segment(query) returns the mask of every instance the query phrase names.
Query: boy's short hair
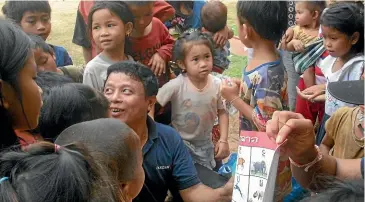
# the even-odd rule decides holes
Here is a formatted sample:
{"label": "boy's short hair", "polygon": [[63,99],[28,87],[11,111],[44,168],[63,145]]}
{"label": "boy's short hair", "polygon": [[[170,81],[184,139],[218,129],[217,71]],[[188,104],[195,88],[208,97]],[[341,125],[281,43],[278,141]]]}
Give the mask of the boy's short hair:
{"label": "boy's short hair", "polygon": [[319,15],[321,15],[321,14],[326,7],[326,2],[324,1],[314,0],[310,0],[312,1],[301,1],[307,5],[309,10],[313,12],[314,11],[319,11]]}
{"label": "boy's short hair", "polygon": [[38,72],[35,81],[37,84],[42,90],[44,95],[48,94],[49,90],[54,87],[61,86],[70,83],[74,83],[71,78],[68,77],[55,72],[49,72],[46,71],[42,72]]}
{"label": "boy's short hair", "polygon": [[141,82],[143,85],[145,92],[145,96],[147,97],[152,96],[156,96],[158,92],[158,82],[157,78],[154,74],[151,69],[144,65],[140,63],[131,61],[126,61],[122,62],[116,63],[110,66],[107,71],[106,83],[111,73],[122,73],[129,76],[134,79]]}
{"label": "boy's short hair", "polygon": [[15,1],[9,0],[11,1],[6,1],[4,6],[2,7],[2,11],[6,17],[13,20],[17,23],[20,23],[22,19],[25,12],[42,12],[47,13],[51,16],[51,9],[50,5],[48,1]]}
{"label": "boy's short hair", "polygon": [[260,37],[267,40],[275,41],[279,41],[285,32],[287,28],[288,24],[288,10],[286,1],[237,1],[237,15],[240,23],[242,24],[249,23]]}
{"label": "boy's short hair", "polygon": [[206,30],[210,32],[215,33],[221,30],[226,26],[227,20],[227,7],[220,1],[212,1],[207,3],[206,3],[201,10],[201,21],[202,25]]}
{"label": "boy's short hair", "polygon": [[28,35],[30,38],[32,43],[32,47],[33,49],[37,49],[39,48],[43,50],[43,51],[48,53],[52,55],[54,55],[54,51],[52,47],[44,41],[42,37],[38,36],[39,35],[28,34]]}

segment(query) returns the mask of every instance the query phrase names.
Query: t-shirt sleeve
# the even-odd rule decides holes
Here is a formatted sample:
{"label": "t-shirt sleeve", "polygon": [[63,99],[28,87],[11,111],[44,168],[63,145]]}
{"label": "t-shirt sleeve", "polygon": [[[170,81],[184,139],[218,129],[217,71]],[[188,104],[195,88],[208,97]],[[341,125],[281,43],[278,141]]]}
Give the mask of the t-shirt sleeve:
{"label": "t-shirt sleeve", "polygon": [[159,21],[155,24],[158,25],[160,30],[161,30],[161,47],[158,49],[157,50],[158,53],[165,61],[166,62],[170,61],[172,58],[172,49],[174,44],[174,40],[165,26],[158,20]]}
{"label": "t-shirt sleeve", "polygon": [[85,71],[83,75],[83,84],[87,85],[98,90],[101,90],[99,89],[98,88],[98,84],[96,76],[91,70],[90,72],[90,66],[91,68],[90,62],[89,62],[85,69]]}
{"label": "t-shirt sleeve", "polygon": [[171,101],[172,98],[175,94],[178,89],[180,84],[181,84],[180,79],[179,77],[172,80],[171,80],[160,88],[157,95],[157,101],[161,106],[165,106],[167,102]]}
{"label": "t-shirt sleeve", "polygon": [[183,190],[193,186],[199,183],[200,183],[200,181],[198,177],[196,169],[193,163],[192,158],[188,150],[183,141],[179,135],[180,134],[176,134],[178,139],[173,157],[173,166],[172,175],[176,186],[178,190]]}
{"label": "t-shirt sleeve", "polygon": [[75,44],[76,44],[85,48],[91,48],[91,43],[89,38],[87,29],[87,25],[79,9],[78,8],[76,19],[73,38],[72,42]]}

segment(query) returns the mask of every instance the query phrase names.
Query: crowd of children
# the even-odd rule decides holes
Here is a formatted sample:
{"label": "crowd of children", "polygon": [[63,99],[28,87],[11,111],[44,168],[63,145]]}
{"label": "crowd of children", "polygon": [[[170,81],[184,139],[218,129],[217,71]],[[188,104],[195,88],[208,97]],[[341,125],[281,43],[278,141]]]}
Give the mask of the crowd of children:
{"label": "crowd of children", "polygon": [[[242,71],[241,79],[219,76],[230,67],[230,40],[234,31],[227,26],[227,7],[219,0],[206,1],[81,1],[78,9],[73,41],[82,47],[86,65],[82,67],[75,66],[66,49],[61,46],[48,44],[47,39],[51,31],[51,7],[48,1],[6,1],[2,9],[5,19],[0,19],[0,127],[2,134],[0,138],[0,147],[3,151],[0,155],[0,201],[156,201],[164,201],[168,189],[176,202],[181,198],[186,201],[229,201],[233,182],[228,182],[226,186],[214,190],[200,183],[194,164],[199,164],[211,170],[219,169],[223,160],[230,155],[229,134],[229,106],[234,107],[239,113],[239,131],[267,131],[271,119],[277,119],[275,112],[288,110],[288,67],[300,75],[297,89],[295,109],[291,109],[315,125],[316,137],[308,137],[316,140],[315,159],[294,158],[291,151],[280,157],[277,182],[275,189],[275,201],[283,201],[291,190],[290,176],[298,174],[297,168],[310,168],[325,156],[347,159],[364,159],[364,103],[336,97],[329,82],[364,80],[364,4],[360,2],[345,2],[305,1],[290,2],[291,7],[295,5],[295,26],[292,21],[293,15],[286,1],[237,1],[237,30],[240,41],[252,51],[252,57]],[[294,65],[290,68],[281,58],[289,52],[294,55],[290,59]]]}

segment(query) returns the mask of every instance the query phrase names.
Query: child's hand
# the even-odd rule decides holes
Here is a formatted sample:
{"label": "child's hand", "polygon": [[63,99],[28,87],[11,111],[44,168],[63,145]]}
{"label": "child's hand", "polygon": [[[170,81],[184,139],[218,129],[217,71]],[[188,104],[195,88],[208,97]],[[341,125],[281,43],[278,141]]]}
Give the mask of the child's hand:
{"label": "child's hand", "polygon": [[239,90],[240,80],[231,80],[230,82],[227,80],[223,80],[223,81],[220,88],[221,96],[229,102],[235,98],[239,95]]}
{"label": "child's hand", "polygon": [[296,52],[300,52],[304,51],[304,47],[305,48],[303,43],[299,40],[292,40],[293,46]]}
{"label": "child's hand", "polygon": [[153,71],[156,76],[160,76],[165,73],[166,69],[166,63],[162,57],[157,53],[155,53],[150,60],[148,64],[148,66],[150,66],[152,71]]}
{"label": "child's hand", "polygon": [[216,144],[215,149],[215,159],[218,160],[222,160],[228,157],[230,153],[229,149],[229,145],[227,141],[220,141]]}
{"label": "child's hand", "polygon": [[289,43],[293,38],[294,36],[294,30],[292,28],[288,28],[284,36],[285,42],[285,43]]}
{"label": "child's hand", "polygon": [[224,47],[224,46],[229,38],[230,32],[229,28],[226,25],[223,29],[217,32],[213,35],[213,40],[218,47]]}

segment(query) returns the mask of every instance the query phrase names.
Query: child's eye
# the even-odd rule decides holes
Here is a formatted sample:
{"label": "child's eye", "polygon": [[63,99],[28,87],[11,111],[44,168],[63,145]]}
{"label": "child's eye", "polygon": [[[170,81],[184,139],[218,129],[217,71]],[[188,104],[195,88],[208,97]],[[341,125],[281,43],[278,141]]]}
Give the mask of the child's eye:
{"label": "child's eye", "polygon": [[100,28],[100,26],[94,26],[93,29],[96,30]]}
{"label": "child's eye", "polygon": [[210,58],[210,55],[206,55],[205,57],[206,59]]}
{"label": "child's eye", "polygon": [[197,58],[193,58],[193,61],[197,62],[199,59]]}
{"label": "child's eye", "polygon": [[30,24],[35,24],[36,21],[34,20],[27,20],[26,22]]}
{"label": "child's eye", "polygon": [[113,27],[115,25],[111,24],[106,25],[109,27]]}
{"label": "child's eye", "polygon": [[41,20],[44,22],[47,22],[51,19],[48,17],[43,17]]}

